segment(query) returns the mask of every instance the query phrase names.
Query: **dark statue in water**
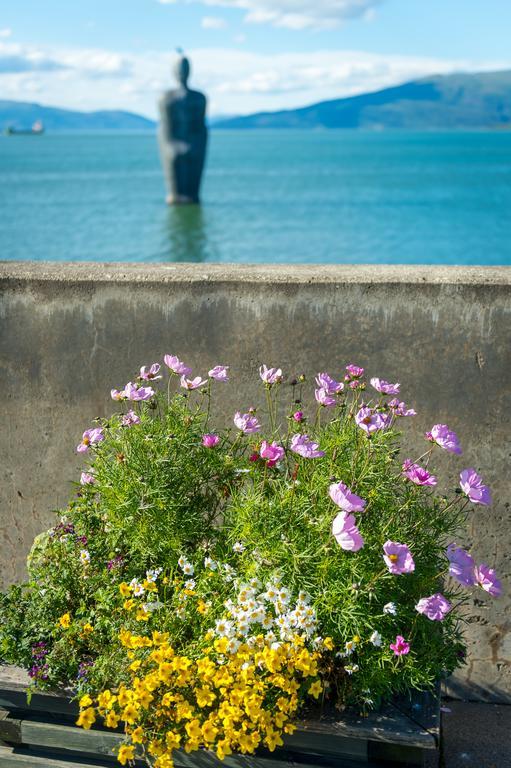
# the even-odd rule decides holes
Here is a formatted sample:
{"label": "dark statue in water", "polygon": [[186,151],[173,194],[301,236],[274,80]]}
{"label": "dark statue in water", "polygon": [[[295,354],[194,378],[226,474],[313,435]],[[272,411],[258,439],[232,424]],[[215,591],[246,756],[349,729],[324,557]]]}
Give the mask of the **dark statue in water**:
{"label": "dark statue in water", "polygon": [[167,204],[176,204],[198,203],[200,185],[205,159],[207,140],[207,129],[205,121],[206,107],[206,96],[200,92],[189,89],[187,83],[190,72],[190,62],[182,55],[175,66],[175,73],[180,86],[176,89],[165,92],[159,102],[160,123],[159,128],[159,144],[167,190]]}

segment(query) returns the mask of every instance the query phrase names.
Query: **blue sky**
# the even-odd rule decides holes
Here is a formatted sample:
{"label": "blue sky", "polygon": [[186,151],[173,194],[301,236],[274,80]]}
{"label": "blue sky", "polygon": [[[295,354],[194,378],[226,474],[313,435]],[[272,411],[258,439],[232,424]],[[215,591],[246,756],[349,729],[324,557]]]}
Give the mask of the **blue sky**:
{"label": "blue sky", "polygon": [[0,6],[0,97],[35,101],[77,109],[124,108],[154,116],[157,93],[171,84],[170,68],[176,46],[182,46],[192,58],[194,86],[207,90],[211,114],[230,114],[291,107],[375,89],[428,74],[465,70],[511,68],[509,37],[511,26],[511,1],[505,0],[82,0],[44,0],[3,0]]}

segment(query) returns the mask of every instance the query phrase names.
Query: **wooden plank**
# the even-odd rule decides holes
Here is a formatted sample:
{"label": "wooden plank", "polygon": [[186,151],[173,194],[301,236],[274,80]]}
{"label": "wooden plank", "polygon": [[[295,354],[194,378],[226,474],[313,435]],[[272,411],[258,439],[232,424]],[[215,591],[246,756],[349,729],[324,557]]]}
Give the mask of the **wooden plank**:
{"label": "wooden plank", "polygon": [[[53,755],[42,752],[39,753],[17,748],[0,747],[0,764],[1,768],[30,768],[100,768],[102,763],[95,761],[86,761],[74,759],[68,759],[56,757]],[[109,764],[108,768],[113,768],[113,764]],[[104,762],[102,767],[107,768]]]}
{"label": "wooden plank", "polygon": [[[366,718],[351,712],[344,712],[341,718],[333,709],[320,717],[315,711],[298,723],[297,731],[285,740],[286,748],[292,751],[300,752],[306,748],[309,754],[342,754],[345,747],[346,753],[360,757],[368,752],[366,744],[355,746],[354,742],[388,742],[431,750],[437,747],[439,728],[429,718],[428,723],[430,729],[424,727],[414,713],[413,707],[408,711],[401,711],[397,706],[388,705],[380,711],[370,713]],[[3,666],[0,670],[0,705],[15,711],[23,711],[53,713],[71,718],[77,715],[78,707],[76,702],[70,702],[66,695],[52,692],[39,692],[33,694],[30,705],[27,704],[25,691],[29,678],[23,669]],[[427,711],[426,705],[422,714]]]}

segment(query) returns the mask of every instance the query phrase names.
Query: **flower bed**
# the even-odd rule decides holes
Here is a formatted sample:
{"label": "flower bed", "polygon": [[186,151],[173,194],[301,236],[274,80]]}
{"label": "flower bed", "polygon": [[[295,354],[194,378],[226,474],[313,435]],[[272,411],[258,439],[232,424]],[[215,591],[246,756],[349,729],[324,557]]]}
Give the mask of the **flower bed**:
{"label": "flower bed", "polygon": [[81,704],[77,723],[87,729],[98,721],[127,733],[117,757],[124,766],[141,753],[158,768],[171,766],[175,750],[209,749],[219,757],[281,747],[309,701],[324,708],[353,706],[367,712],[392,695],[430,688],[464,660],[460,609],[468,588],[479,587],[495,597],[501,592],[495,572],[456,545],[469,503],[490,504],[490,492],[474,469],[463,469],[455,493],[441,494],[431,466],[437,449],[462,454],[458,436],[445,425],[437,424],[426,435],[425,452],[414,461],[399,454],[399,428],[416,413],[399,399],[400,386],[375,377],[366,385],[363,369],[349,364],[340,380],[319,372],[310,399],[303,375],[285,384],[281,370],[264,366],[259,371],[266,407],[235,411],[232,429],[218,429],[212,419],[215,387],[230,386],[228,367],[217,365],[202,379],[175,356],[165,355],[163,370],[158,362],[141,368],[138,380],[110,393],[123,407],[122,412],[85,430],[76,451],[88,459],[76,494],[54,528],[36,539],[29,557],[30,580],[2,597],[0,639],[4,660],[26,667],[38,690],[72,685]]}

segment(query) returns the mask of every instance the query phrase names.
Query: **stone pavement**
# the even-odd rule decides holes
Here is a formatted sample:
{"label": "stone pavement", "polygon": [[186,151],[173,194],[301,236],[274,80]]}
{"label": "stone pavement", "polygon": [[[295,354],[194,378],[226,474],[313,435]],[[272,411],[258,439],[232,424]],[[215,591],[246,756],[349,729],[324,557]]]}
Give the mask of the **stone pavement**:
{"label": "stone pavement", "polygon": [[[443,708],[450,710],[442,713],[443,753],[440,763],[440,768],[511,768],[511,706],[485,703],[443,700]],[[424,768],[433,768],[433,762],[427,762]]]}

